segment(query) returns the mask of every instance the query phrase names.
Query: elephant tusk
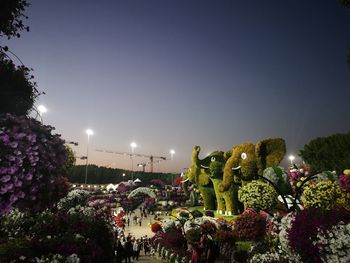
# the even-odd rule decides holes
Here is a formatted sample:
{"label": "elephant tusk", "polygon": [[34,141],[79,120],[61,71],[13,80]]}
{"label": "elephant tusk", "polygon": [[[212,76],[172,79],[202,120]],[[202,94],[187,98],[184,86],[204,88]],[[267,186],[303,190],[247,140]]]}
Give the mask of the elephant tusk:
{"label": "elephant tusk", "polygon": [[188,181],[190,179],[188,178],[185,180],[181,181],[181,183],[184,183]]}
{"label": "elephant tusk", "polygon": [[202,168],[206,169],[210,168],[209,167],[202,165],[200,165]]}
{"label": "elephant tusk", "polygon": [[233,169],[231,170],[237,170],[241,168],[240,164],[239,166],[231,168]]}

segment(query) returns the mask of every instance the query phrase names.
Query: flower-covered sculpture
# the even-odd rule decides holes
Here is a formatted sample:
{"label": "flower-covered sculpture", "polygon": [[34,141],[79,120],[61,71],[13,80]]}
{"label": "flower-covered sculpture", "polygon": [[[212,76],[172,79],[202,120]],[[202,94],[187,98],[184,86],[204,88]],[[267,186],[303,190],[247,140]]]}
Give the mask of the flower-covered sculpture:
{"label": "flower-covered sculpture", "polygon": [[277,193],[273,187],[268,183],[261,181],[257,180],[253,180],[252,182],[242,187],[238,192],[238,196],[240,201],[244,203],[245,209],[252,208],[258,211],[264,210],[265,211],[270,211],[276,205],[277,199]]}
{"label": "flower-covered sculpture", "polygon": [[[234,195],[234,200],[237,200],[237,193],[238,189],[235,186],[237,182],[241,182],[242,186],[243,186],[262,175],[265,168],[274,166],[278,166],[284,157],[286,151],[285,142],[282,138],[270,138],[261,141],[255,144],[245,143],[237,145],[232,148],[232,154],[225,164],[223,180],[219,187],[221,192],[228,191],[232,191]],[[232,213],[237,214],[238,212],[238,201],[233,205]]]}

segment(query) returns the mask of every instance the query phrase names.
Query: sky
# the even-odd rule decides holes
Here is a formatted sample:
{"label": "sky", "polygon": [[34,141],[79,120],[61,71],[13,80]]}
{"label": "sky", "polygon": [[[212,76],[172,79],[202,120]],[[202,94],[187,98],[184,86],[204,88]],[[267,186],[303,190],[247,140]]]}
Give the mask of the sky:
{"label": "sky", "polygon": [[[55,127],[64,140],[78,142],[80,146],[71,146],[78,156],[85,156],[89,145],[89,163],[116,168],[140,170],[136,165],[149,159],[136,157],[131,161],[130,157],[95,151],[101,149],[122,152],[131,152],[130,142],[135,141],[137,145],[133,152],[140,154],[170,157],[169,149],[176,150],[173,159],[154,164],[154,171],[182,173],[191,163],[191,150],[196,145],[202,146],[201,159],[214,150],[229,151],[234,145],[246,142],[255,143],[268,137],[281,137],[286,140],[287,152],[285,164],[290,153],[296,155],[311,139],[350,131],[349,101],[350,95],[350,70],[346,62],[346,51],[350,44],[350,12],[334,0],[286,1],[271,0],[231,1],[178,0],[174,1],[156,0],[93,1],[89,0],[32,0],[25,13],[29,18],[25,24],[30,26],[30,33],[23,32],[21,38],[8,40],[5,44],[29,67],[33,68],[39,91],[45,92],[36,103],[45,105],[49,111],[43,115],[44,123]],[[95,132],[88,141],[85,131],[88,127]],[[78,165],[86,162],[78,160]]]}

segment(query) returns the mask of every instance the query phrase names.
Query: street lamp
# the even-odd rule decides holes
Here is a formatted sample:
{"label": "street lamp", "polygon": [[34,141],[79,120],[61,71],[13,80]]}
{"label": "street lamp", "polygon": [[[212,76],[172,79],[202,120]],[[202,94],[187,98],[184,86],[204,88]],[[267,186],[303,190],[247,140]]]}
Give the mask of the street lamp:
{"label": "street lamp", "polygon": [[89,145],[89,141],[90,135],[93,135],[94,134],[93,130],[89,129],[87,129],[86,132],[87,136],[88,134],[87,147],[86,162],[86,167],[85,180],[85,184],[87,184],[88,167],[88,161]]}
{"label": "street lamp", "polygon": [[175,150],[171,149],[170,152],[171,156],[171,160],[173,160],[173,155],[175,154]]}
{"label": "street lamp", "polygon": [[133,158],[134,150],[137,146],[138,145],[134,142],[131,142],[130,147],[131,145],[132,156],[131,154],[132,169],[132,174],[131,172],[132,178],[131,179],[133,182]]}
{"label": "street lamp", "polygon": [[295,160],[295,156],[293,155],[291,155],[288,157],[291,163],[291,166],[293,166],[293,161]]}

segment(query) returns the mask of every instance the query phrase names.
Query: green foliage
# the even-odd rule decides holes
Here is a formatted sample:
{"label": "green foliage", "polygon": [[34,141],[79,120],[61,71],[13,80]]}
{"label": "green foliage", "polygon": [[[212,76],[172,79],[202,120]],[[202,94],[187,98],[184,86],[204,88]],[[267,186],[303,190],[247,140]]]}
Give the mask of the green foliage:
{"label": "green foliage", "polygon": [[[160,179],[167,184],[171,184],[173,177],[178,175],[167,173],[153,173],[138,171],[134,171],[134,172],[128,170],[116,169],[93,165],[88,165],[88,183],[93,184],[99,184],[118,183],[124,181],[131,180],[133,172],[134,181],[138,177],[144,185],[151,185],[150,181],[154,179]],[[75,165],[72,169],[68,171],[67,177],[71,183],[84,183],[85,177],[85,173],[86,165]],[[123,172],[126,175],[123,178]]]}
{"label": "green foliage", "polygon": [[37,84],[32,81],[33,77],[30,69],[24,66],[17,66],[9,59],[8,59],[0,48],[0,113],[13,113],[17,115],[27,115],[32,108],[34,103],[36,99],[40,94],[36,88]]}
{"label": "green foliage", "polygon": [[258,174],[262,175],[263,170],[267,167],[276,166],[281,162],[284,157],[286,152],[286,148],[284,139],[280,138],[270,138],[261,141],[256,144],[255,149],[257,160],[257,165],[259,169]]}
{"label": "green foliage", "polygon": [[292,188],[287,174],[282,167],[278,166],[273,166],[275,167],[269,167],[265,169],[263,173],[263,177],[268,179],[269,180],[280,190],[283,195],[288,195],[292,193]]}
{"label": "green foliage", "polygon": [[203,213],[201,211],[197,210],[193,210],[191,213],[193,217],[194,218],[198,218],[203,216]]}
{"label": "green foliage", "polygon": [[191,191],[190,196],[190,200],[189,198],[190,204],[190,206],[197,206],[198,204],[198,194],[193,191]]}
{"label": "green foliage", "polygon": [[26,0],[1,0],[0,17],[0,37],[5,36],[9,38],[14,37],[20,37],[19,32],[23,30],[29,31],[29,27],[24,26],[23,22],[23,18],[25,19],[29,18],[23,14],[25,8],[29,6]]}
{"label": "green foliage", "polygon": [[304,146],[304,149],[300,151],[300,155],[305,162],[309,165],[312,170],[317,171],[334,170],[340,173],[349,166],[350,160],[350,132],[345,134],[336,134],[326,137],[320,137],[310,141],[309,143]]}
{"label": "green foliage", "polygon": [[346,206],[346,198],[345,193],[342,192],[338,184],[334,182],[330,181],[322,181],[316,184],[310,184],[305,187],[302,195],[301,200],[303,204],[306,208],[317,208],[325,210],[329,210],[338,207]]}
{"label": "green foliage", "polygon": [[238,197],[241,202],[244,203],[245,208],[252,208],[259,212],[261,210],[270,211],[273,209],[276,204],[277,200],[277,193],[273,187],[268,183],[256,180],[253,181],[242,187],[238,192]]}
{"label": "green foliage", "polygon": [[73,167],[75,164],[76,160],[74,152],[71,147],[66,144],[64,145],[67,153],[67,158],[66,165],[65,163],[64,169],[66,172],[73,168]]}

